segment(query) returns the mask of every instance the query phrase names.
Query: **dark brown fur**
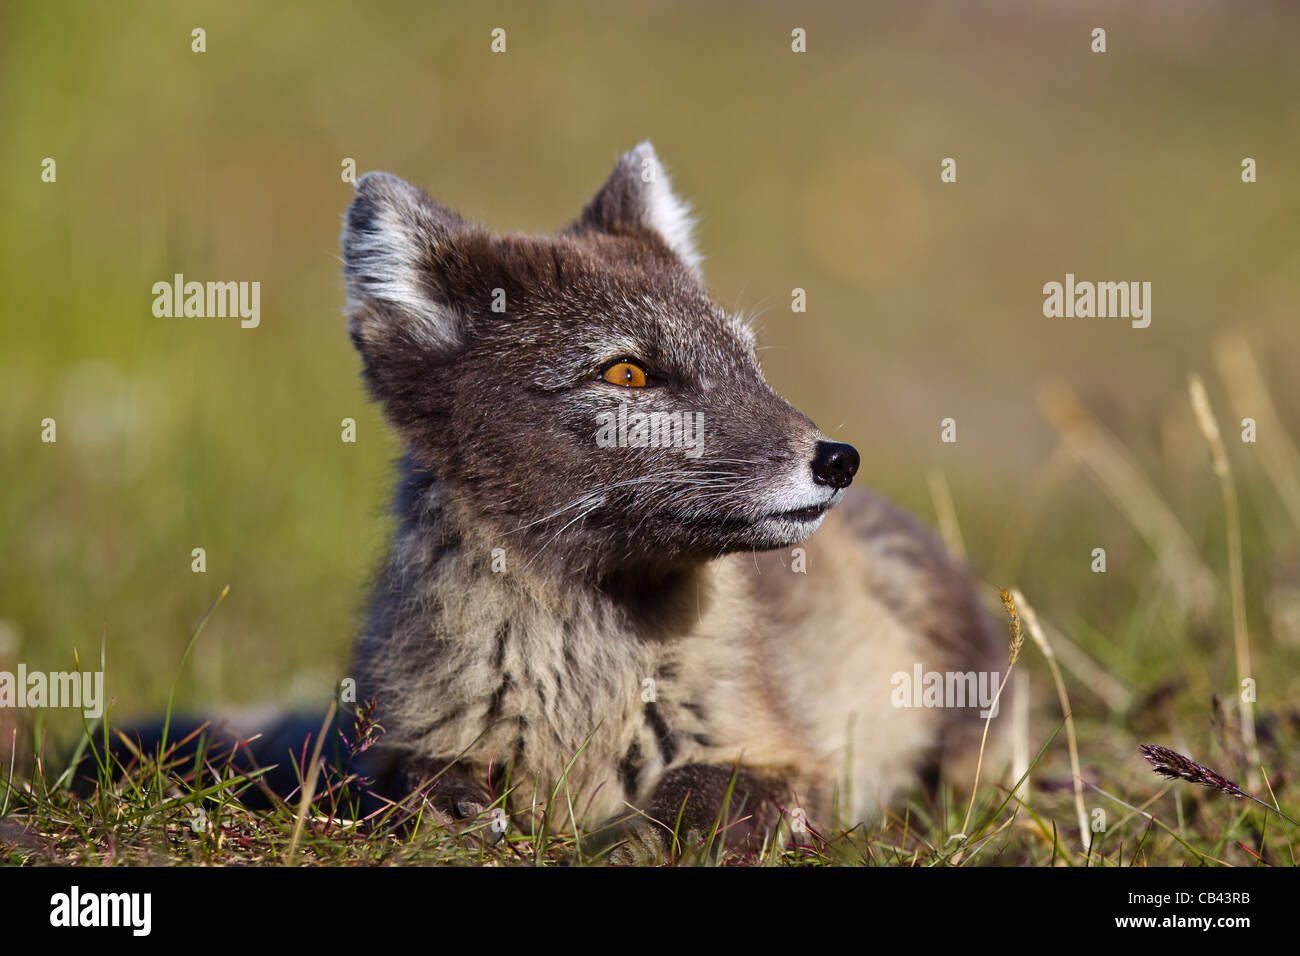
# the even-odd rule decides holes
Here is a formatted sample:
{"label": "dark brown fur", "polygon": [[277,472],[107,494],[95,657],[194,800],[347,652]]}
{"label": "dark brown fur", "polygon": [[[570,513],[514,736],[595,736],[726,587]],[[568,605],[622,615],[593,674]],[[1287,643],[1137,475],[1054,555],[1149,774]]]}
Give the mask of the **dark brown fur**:
{"label": "dark brown fur", "polygon": [[[866,493],[829,489],[813,461],[827,441],[813,423],[774,392],[762,376],[748,327],[713,303],[700,282],[684,213],[652,151],[645,145],[627,155],[575,224],[555,237],[496,236],[462,218],[393,176],[370,174],[359,185],[342,237],[353,341],[361,355],[365,379],[407,448],[396,506],[399,526],[355,659],[363,695],[378,699],[384,755],[411,778],[454,759],[472,786],[493,787],[488,770],[509,766],[516,813],[565,785],[593,823],[634,810],[660,849],[679,812],[692,832],[712,827],[734,776],[731,808],[743,808],[742,842],[760,841],[793,806],[824,816],[841,789],[855,789],[846,812],[859,820],[934,763],[966,747],[977,724],[972,707],[938,714],[900,711],[889,703],[889,675],[918,661],[928,669],[996,668],[999,642],[978,606],[970,576],[919,525]],[[597,417],[624,404],[644,412],[705,414],[705,453],[694,459],[675,447],[602,447],[594,438]],[[602,371],[625,358],[647,369],[650,386],[625,389],[602,380]],[[843,495],[846,501],[803,548],[804,574],[791,570],[795,551]]]}

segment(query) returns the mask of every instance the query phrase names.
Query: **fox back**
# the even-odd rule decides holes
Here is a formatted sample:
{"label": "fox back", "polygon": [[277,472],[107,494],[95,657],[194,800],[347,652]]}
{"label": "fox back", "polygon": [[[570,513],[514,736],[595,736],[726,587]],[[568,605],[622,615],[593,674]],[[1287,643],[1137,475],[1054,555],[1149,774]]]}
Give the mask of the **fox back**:
{"label": "fox back", "polygon": [[966,751],[982,725],[977,700],[943,708],[899,706],[896,674],[996,670],[1000,651],[967,573],[918,523],[850,484],[860,462],[856,449],[831,440],[765,382],[749,324],[715,304],[702,282],[689,216],[649,143],[628,152],[572,225],[549,237],[497,235],[463,218],[395,176],[374,172],[360,179],[342,236],[350,329],[367,385],[405,446],[395,504],[397,528],[355,656],[361,697],[376,702],[382,752],[408,786],[435,776],[460,810],[508,791],[514,813],[544,804],[563,785],[587,827],[636,809],[642,847],[667,851],[673,827],[708,826],[723,805],[748,808],[741,831],[760,836],[789,814],[827,822],[833,806],[851,821],[868,819],[919,775]]}

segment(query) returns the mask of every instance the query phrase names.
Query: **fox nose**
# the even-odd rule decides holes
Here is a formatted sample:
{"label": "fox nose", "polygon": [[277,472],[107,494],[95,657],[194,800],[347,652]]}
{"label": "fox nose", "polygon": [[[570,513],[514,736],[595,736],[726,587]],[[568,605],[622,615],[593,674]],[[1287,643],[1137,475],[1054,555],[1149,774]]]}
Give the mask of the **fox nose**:
{"label": "fox nose", "polygon": [[823,441],[818,443],[811,465],[815,483],[829,485],[836,489],[841,489],[849,485],[860,464],[860,456],[856,449],[849,444]]}

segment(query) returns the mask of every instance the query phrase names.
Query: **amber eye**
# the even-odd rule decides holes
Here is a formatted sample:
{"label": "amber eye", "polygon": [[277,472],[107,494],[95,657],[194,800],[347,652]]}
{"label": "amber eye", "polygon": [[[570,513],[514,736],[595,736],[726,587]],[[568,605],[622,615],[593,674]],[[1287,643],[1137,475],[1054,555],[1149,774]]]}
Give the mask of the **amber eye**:
{"label": "amber eye", "polygon": [[630,362],[622,361],[613,365],[605,371],[603,377],[604,381],[621,386],[638,388],[647,386],[647,374],[640,366]]}

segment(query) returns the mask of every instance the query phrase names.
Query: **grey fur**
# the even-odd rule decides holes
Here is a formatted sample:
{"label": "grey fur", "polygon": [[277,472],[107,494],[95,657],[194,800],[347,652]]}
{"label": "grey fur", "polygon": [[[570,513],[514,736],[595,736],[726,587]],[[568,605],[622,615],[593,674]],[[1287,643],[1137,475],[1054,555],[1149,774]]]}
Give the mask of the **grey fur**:
{"label": "grey fur", "polygon": [[[363,696],[378,699],[386,753],[413,771],[454,758],[487,788],[490,769],[510,765],[516,811],[547,798],[578,750],[566,783],[589,826],[635,807],[666,807],[693,790],[717,794],[716,768],[742,767],[758,799],[825,819],[836,790],[851,819],[867,819],[929,764],[966,749],[977,723],[973,709],[911,710],[891,706],[889,676],[920,661],[928,670],[1001,668],[999,640],[980,610],[969,573],[951,560],[924,529],[865,492],[833,490],[812,480],[809,462],[823,434],[765,383],[746,324],[717,307],[702,287],[684,205],[673,195],[651,146],[626,155],[575,223],[554,237],[495,236],[386,173],[361,179],[342,234],[351,328],[367,382],[407,448],[395,507],[399,524],[355,657]],[[691,460],[678,448],[598,447],[596,417],[623,404],[641,412],[704,412],[705,453]],[[650,388],[626,388],[601,379],[609,364],[633,358],[651,372]],[[804,546],[808,573],[793,573],[791,550],[821,528]],[[504,549],[505,571],[493,570],[493,549]],[[649,163],[660,172],[648,182],[638,173]]]}

